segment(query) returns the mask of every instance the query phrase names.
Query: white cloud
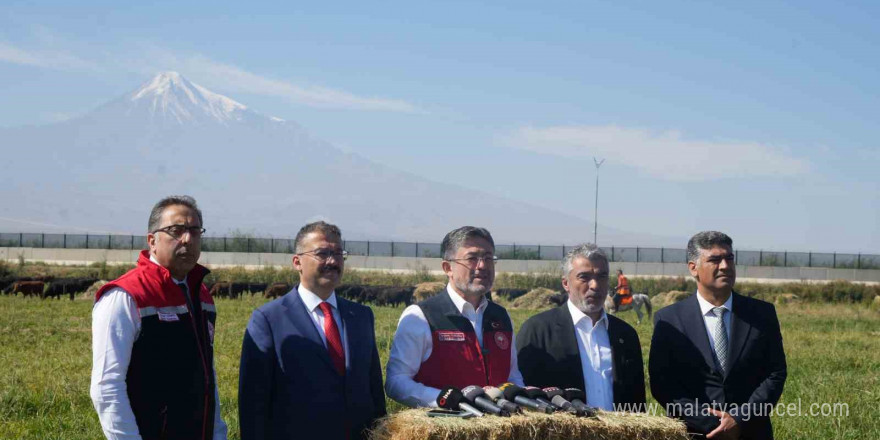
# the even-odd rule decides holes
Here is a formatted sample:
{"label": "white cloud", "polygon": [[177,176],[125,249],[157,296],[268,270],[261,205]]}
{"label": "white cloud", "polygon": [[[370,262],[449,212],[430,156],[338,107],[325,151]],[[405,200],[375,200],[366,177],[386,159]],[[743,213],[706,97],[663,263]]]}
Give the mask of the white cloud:
{"label": "white cloud", "polygon": [[319,108],[331,108],[357,110],[414,113],[427,113],[412,104],[402,100],[377,97],[364,97],[340,90],[321,86],[305,86],[282,80],[274,79],[251,72],[237,66],[214,61],[202,55],[181,56],[159,48],[147,48],[146,64],[142,61],[135,61],[140,71],[151,74],[163,70],[175,70],[197,83],[210,87],[222,88],[224,91],[249,93],[268,96],[279,96],[296,103]]}
{"label": "white cloud", "polygon": [[7,42],[0,41],[0,61],[20,65],[31,66],[61,70],[95,70],[97,66],[93,63],[82,59],[70,53],[61,51],[24,49]]}
{"label": "white cloud", "polygon": [[613,126],[576,126],[522,127],[499,138],[499,143],[511,147],[569,158],[590,158],[594,156],[634,167],[656,177],[668,180],[690,181],[722,178],[777,175],[790,176],[807,172],[810,166],[806,160],[791,156],[783,149],[760,143],[740,141],[695,140],[685,139],[676,131],[653,133],[647,130]]}

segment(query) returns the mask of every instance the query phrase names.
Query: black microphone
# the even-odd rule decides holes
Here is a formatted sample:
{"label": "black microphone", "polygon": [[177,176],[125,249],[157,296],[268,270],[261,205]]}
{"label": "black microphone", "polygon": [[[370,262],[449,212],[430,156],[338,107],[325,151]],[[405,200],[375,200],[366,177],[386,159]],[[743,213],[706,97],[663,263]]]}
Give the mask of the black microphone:
{"label": "black microphone", "polygon": [[452,410],[464,410],[471,413],[477,417],[481,417],[485,414],[465,401],[464,397],[461,391],[451,387],[447,387],[441,391],[436,400],[439,407]]}
{"label": "black microphone", "polygon": [[509,417],[511,413],[497,405],[489,398],[485,394],[484,390],[478,386],[473,385],[464,388],[461,390],[464,397],[467,401],[482,411],[505,417]]}
{"label": "black microphone", "polygon": [[496,387],[488,386],[484,386],[483,388],[487,396],[492,399],[495,403],[503,409],[507,410],[510,414],[517,414],[522,412],[521,407],[510,401],[504,398],[503,392]]}
{"label": "black microphone", "polygon": [[582,416],[585,415],[564,397],[564,391],[557,387],[549,387],[543,389],[543,390],[551,400],[552,403],[557,407],[563,410],[578,416]]}
{"label": "black microphone", "polygon": [[532,386],[526,386],[524,389],[528,397],[537,401],[545,405],[551,407],[555,411],[561,409],[552,404],[546,393],[540,388]]}
{"label": "black microphone", "polygon": [[510,400],[517,404],[533,410],[549,414],[554,412],[553,408],[545,405],[533,399],[527,397],[525,390],[514,384],[509,382],[501,385],[499,387],[503,394],[505,399]]}
{"label": "black microphone", "polygon": [[574,388],[565,388],[565,397],[579,410],[583,412],[585,416],[590,417],[595,416],[597,412],[596,408],[585,404],[586,396],[584,391]]}

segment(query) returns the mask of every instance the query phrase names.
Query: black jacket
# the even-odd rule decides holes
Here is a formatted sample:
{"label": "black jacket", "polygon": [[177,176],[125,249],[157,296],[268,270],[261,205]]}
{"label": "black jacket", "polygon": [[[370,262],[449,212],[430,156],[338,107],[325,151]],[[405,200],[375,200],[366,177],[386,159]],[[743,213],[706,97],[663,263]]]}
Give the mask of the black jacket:
{"label": "black jacket", "polygon": [[[574,325],[566,303],[559,307],[540,313],[528,319],[522,326],[517,335],[518,365],[526,385],[542,387],[577,388],[583,390],[585,382]],[[637,333],[629,324],[609,314],[607,315],[609,340],[611,345],[613,370],[613,400],[618,409],[627,405],[631,411],[643,411],[646,398],[644,371],[641,349]]]}
{"label": "black jacket", "polygon": [[734,292],[732,301],[730,357],[730,366],[726,376],[722,371],[711,347],[696,295],[662,309],[655,316],[655,326],[649,357],[649,369],[652,395],[666,408],[669,415],[681,418],[687,423],[689,432],[710,433],[719,423],[719,418],[687,409],[707,404],[731,414],[739,423],[742,439],[773,439],[772,427],[766,411],[779,401],[787,374],[787,369],[778,319],[773,304],[742,296]]}

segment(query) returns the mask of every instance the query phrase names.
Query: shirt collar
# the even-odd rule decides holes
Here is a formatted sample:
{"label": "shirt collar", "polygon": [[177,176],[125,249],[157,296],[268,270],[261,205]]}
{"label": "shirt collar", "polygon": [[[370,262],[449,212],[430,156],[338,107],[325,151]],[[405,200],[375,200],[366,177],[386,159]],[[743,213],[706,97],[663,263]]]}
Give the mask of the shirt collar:
{"label": "shirt collar", "polygon": [[[696,295],[699,304],[702,315],[707,315],[715,306],[703,298],[701,294],[698,291]],[[721,307],[726,309],[728,312],[732,312],[732,303],[733,293],[731,293],[727,300],[723,303]]]}
{"label": "shirt collar", "polygon": [[[463,314],[466,308],[472,310],[473,310],[473,306],[454,290],[450,282],[447,285],[447,293],[450,297],[455,305],[458,311]],[[488,302],[485,296],[483,296],[480,303],[475,312],[479,312],[485,309]]]}
{"label": "shirt collar", "polygon": [[604,309],[602,310],[602,314],[600,318],[597,323],[593,323],[591,318],[585,314],[572,303],[570,298],[566,303],[574,324],[576,327],[581,320],[586,318],[592,324],[590,327],[591,331],[597,324],[602,324],[605,329],[607,330],[609,322],[608,323],[607,315]]}
{"label": "shirt collar", "polygon": [[[176,284],[186,284],[187,276],[189,275],[185,276],[183,280],[179,280],[171,276],[171,278],[174,282]],[[152,253],[150,253],[150,261],[157,265],[161,266],[158,262],[154,257]],[[170,276],[170,271],[169,274]]]}
{"label": "shirt collar", "polygon": [[[300,284],[297,288],[299,295],[308,311],[314,311],[323,301],[320,297]],[[338,309],[336,297],[334,290],[325,302],[329,303],[334,309]]]}

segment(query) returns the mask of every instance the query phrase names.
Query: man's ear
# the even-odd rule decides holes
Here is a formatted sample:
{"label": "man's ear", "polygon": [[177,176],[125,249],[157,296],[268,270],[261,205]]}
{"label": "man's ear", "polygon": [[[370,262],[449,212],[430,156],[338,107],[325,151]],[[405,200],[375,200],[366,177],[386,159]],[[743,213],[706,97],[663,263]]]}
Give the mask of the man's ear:
{"label": "man's ear", "polygon": [[147,243],[150,251],[152,252],[156,245],[156,235],[152,233],[148,233],[147,238]]}
{"label": "man's ear", "polygon": [[567,277],[562,277],[562,285],[564,289],[566,292],[570,292],[569,284],[568,281]]}
{"label": "man's ear", "polygon": [[292,264],[294,269],[299,270],[301,269],[301,265],[300,256],[298,255],[293,255],[292,260]]}
{"label": "man's ear", "polygon": [[697,263],[689,260],[688,264],[688,268],[692,276],[696,279],[698,278]]}
{"label": "man's ear", "polygon": [[445,261],[442,261],[441,266],[445,274],[448,276],[450,275],[452,267],[451,266],[451,262],[443,260]]}

